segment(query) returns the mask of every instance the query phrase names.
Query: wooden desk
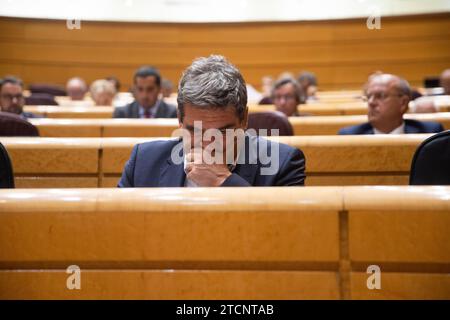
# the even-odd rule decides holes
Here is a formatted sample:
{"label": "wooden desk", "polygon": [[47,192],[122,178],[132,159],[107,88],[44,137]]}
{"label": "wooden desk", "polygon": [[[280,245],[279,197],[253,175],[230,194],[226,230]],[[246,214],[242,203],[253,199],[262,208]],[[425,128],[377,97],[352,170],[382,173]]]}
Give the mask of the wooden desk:
{"label": "wooden desk", "polygon": [[[450,250],[450,216],[449,187],[417,187],[361,187],[234,188],[98,189],[0,190],[0,299],[362,299],[450,299]],[[381,290],[369,290],[366,286],[368,275],[365,271],[370,264],[381,267]],[[81,267],[81,290],[68,290],[66,269],[70,264]]]}
{"label": "wooden desk", "polygon": [[[116,186],[126,162],[130,156],[132,148],[135,144],[148,141],[169,138],[0,138],[10,154],[13,164],[18,187],[112,187]],[[302,150],[306,158],[306,184],[310,186],[343,185],[404,185],[408,183],[410,167],[413,155],[418,145],[430,135],[395,135],[340,136],[305,136],[272,138]]]}

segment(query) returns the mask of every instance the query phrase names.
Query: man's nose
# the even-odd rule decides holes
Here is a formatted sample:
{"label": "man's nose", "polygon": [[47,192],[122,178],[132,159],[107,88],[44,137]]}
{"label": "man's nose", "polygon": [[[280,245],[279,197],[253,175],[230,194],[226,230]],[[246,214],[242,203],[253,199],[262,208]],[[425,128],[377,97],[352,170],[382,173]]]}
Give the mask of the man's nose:
{"label": "man's nose", "polygon": [[370,96],[367,101],[369,107],[371,108],[375,108],[378,104],[378,100],[376,98],[375,100],[373,96]]}
{"label": "man's nose", "polygon": [[279,100],[279,105],[284,106],[285,105],[287,100],[283,97],[282,96]]}

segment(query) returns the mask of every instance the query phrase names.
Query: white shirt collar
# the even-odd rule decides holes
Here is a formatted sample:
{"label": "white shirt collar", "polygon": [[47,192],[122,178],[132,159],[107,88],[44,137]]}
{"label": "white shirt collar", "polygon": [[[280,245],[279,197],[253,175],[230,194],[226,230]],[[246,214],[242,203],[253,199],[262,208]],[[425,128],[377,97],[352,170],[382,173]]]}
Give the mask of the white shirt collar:
{"label": "white shirt collar", "polygon": [[[155,104],[149,109],[151,118],[155,118],[156,114],[157,111],[161,103],[161,100],[157,100]],[[139,116],[140,118],[144,118],[145,110],[140,104],[139,106]]]}
{"label": "white shirt collar", "polygon": [[[404,121],[401,125],[390,132],[386,134],[404,134],[405,132],[405,125]],[[378,130],[374,127],[373,128],[374,134],[385,134],[385,133]]]}

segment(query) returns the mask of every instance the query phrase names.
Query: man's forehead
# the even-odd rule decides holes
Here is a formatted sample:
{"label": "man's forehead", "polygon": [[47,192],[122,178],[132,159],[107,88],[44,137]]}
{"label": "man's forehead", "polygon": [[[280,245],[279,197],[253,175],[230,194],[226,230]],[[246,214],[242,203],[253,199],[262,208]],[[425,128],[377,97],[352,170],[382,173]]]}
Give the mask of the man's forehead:
{"label": "man's forehead", "polygon": [[18,84],[11,83],[7,83],[2,85],[1,92],[20,92],[22,91],[22,87]]}
{"label": "man's forehead", "polygon": [[389,80],[375,80],[371,81],[367,88],[367,91],[385,91],[394,88],[396,83],[393,79]]}
{"label": "man's forehead", "polygon": [[293,84],[291,83],[287,83],[281,86],[276,89],[275,88],[275,92],[283,90],[284,91],[289,91],[293,92],[295,89]]}
{"label": "man's forehead", "polygon": [[155,84],[156,82],[156,77],[152,75],[151,76],[141,77],[137,77],[136,79],[136,83],[147,84]]}
{"label": "man's forehead", "polygon": [[229,115],[234,114],[236,113],[236,109],[235,107],[230,105],[225,107],[213,106],[197,106],[190,104],[186,104],[184,109],[186,114],[192,114],[209,117],[210,116]]}
{"label": "man's forehead", "polygon": [[185,111],[184,122],[188,125],[194,125],[194,122],[201,122],[204,127],[209,127],[208,124],[212,122],[212,126],[218,128],[236,123],[238,119],[235,108],[233,106],[221,107],[201,107],[197,106],[185,105]]}

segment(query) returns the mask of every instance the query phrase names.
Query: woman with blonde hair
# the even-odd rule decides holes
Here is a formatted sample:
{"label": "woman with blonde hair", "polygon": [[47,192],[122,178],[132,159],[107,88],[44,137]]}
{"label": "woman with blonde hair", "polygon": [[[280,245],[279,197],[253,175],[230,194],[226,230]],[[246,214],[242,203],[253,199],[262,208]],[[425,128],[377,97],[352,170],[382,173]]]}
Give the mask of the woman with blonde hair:
{"label": "woman with blonde hair", "polygon": [[116,90],[113,84],[109,81],[104,79],[100,79],[93,82],[90,87],[90,91],[91,97],[97,106],[112,106],[114,98],[116,94]]}

